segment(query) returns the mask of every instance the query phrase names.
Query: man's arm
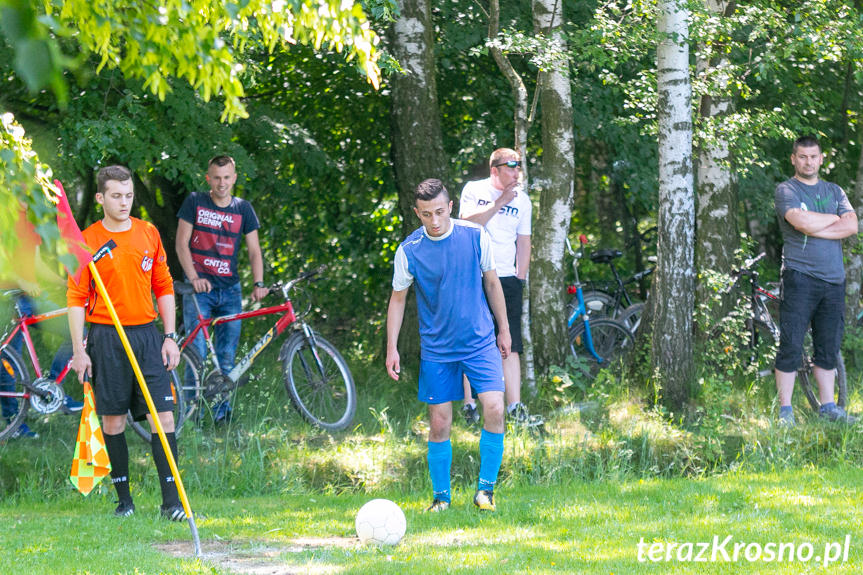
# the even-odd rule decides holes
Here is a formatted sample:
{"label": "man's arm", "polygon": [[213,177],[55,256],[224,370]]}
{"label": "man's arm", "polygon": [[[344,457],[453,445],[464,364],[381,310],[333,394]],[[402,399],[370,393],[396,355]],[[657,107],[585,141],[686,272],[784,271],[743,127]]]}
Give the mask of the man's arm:
{"label": "man's arm", "polygon": [[[173,294],[167,294],[157,298],[157,305],[163,325],[164,333],[175,333],[176,327],[176,313],[175,298]],[[164,338],[161,351],[162,355],[163,363],[169,371],[173,369],[179,364],[180,354],[177,343],[172,339],[168,338]]]}
{"label": "man's arm", "polygon": [[811,234],[814,237],[825,239],[842,239],[858,233],[858,219],[854,211],[845,212],[838,220],[826,228],[818,232]]}
{"label": "man's arm", "polygon": [[78,375],[79,382],[83,383],[85,376],[89,377],[92,373],[92,365],[91,360],[85,349],[83,338],[85,319],[85,309],[81,307],[69,306],[67,312],[70,330],[73,353],[71,363],[71,367]]}
{"label": "man's arm", "polygon": [[398,342],[398,338],[403,319],[408,290],[407,289],[399,291],[393,290],[388,308],[386,326],[387,339],[386,352],[386,365],[387,371],[390,377],[395,380],[399,380],[400,364],[400,357],[397,348]]}
{"label": "man's arm", "polygon": [[483,284],[486,295],[498,326],[498,332],[497,343],[502,355],[504,359],[509,355],[511,348],[511,339],[506,311],[505,301],[500,281],[495,270],[493,269],[483,272]]}
{"label": "man's arm", "polygon": [[189,245],[193,229],[192,223],[179,218],[175,241],[175,249],[182,268],[186,276],[192,284],[196,293],[203,293],[210,292],[212,288],[211,284],[207,279],[199,278],[195,269]]}
{"label": "man's arm", "polygon": [[835,214],[828,214],[810,211],[799,208],[791,208],[785,212],[784,218],[797,230],[807,235],[814,236],[839,221],[839,217]]}
{"label": "man's arm", "polygon": [[517,277],[521,280],[525,280],[528,270],[530,261],[531,249],[531,236],[518,234],[516,241],[516,255]]}
{"label": "man's arm", "polygon": [[460,214],[461,218],[475,223],[482,226],[487,225],[491,218],[514,199],[517,195],[516,188],[519,184],[516,182],[507,189],[503,191],[500,197],[492,203],[482,206],[477,206],[471,210],[462,210]]}
{"label": "man's arm", "polygon": [[[245,235],[250,263],[252,269],[253,279],[255,283],[263,281],[263,261],[262,252],[260,247],[258,231],[255,230]],[[253,301],[259,301],[269,294],[269,290],[265,287],[254,287],[251,297]]]}

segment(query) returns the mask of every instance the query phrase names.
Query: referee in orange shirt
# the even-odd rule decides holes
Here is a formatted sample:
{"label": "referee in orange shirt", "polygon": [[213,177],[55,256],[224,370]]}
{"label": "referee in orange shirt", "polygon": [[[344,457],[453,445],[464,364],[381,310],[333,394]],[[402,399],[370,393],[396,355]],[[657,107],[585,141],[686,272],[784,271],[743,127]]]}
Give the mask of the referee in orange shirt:
{"label": "referee in orange shirt", "polygon": [[[138,361],[175,459],[177,452],[173,413],[174,401],[168,371],[176,367],[180,356],[175,333],[175,301],[172,282],[159,232],[152,224],[130,216],[134,193],[131,171],[122,166],[110,166],[99,170],[95,200],[103,207],[104,217],[83,231],[84,239],[94,254],[93,258]],[[162,516],[175,522],[186,519],[166,456],[128,358],[105,303],[98,294],[88,268],[84,268],[79,284],[69,277],[67,295],[68,312],[73,348],[72,366],[81,382],[87,374],[92,376],[97,412],[101,416],[106,447],[112,464],[112,480],[119,499],[115,516],[131,516],[135,508],[130,492],[128,475],[129,457],[125,435],[126,415],[130,410],[135,420],[148,419],[152,430],[151,445],[162,491]],[[159,333],[154,323],[156,316],[151,293],[155,295],[165,334]],[[84,320],[91,322],[86,348],[83,342]]]}

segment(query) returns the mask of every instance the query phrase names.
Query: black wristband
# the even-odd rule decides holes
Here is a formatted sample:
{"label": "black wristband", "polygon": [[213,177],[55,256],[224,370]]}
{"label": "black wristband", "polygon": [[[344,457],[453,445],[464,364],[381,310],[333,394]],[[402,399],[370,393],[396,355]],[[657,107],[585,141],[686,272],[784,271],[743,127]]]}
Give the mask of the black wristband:
{"label": "black wristband", "polygon": [[165,333],[163,336],[163,341],[166,339],[170,339],[176,342],[178,338],[176,332],[171,332],[169,333]]}
{"label": "black wristband", "polygon": [[259,288],[265,288],[266,286],[266,284],[262,281],[258,281],[253,283],[254,287]]}

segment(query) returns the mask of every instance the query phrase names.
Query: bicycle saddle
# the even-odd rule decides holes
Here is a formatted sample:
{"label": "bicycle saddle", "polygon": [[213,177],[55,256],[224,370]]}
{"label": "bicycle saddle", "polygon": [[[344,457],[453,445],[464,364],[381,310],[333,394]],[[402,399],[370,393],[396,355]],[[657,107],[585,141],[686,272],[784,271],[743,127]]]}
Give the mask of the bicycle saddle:
{"label": "bicycle saddle", "polygon": [[600,249],[592,252],[590,256],[591,261],[602,264],[607,263],[622,256],[623,254],[620,250],[614,249]]}

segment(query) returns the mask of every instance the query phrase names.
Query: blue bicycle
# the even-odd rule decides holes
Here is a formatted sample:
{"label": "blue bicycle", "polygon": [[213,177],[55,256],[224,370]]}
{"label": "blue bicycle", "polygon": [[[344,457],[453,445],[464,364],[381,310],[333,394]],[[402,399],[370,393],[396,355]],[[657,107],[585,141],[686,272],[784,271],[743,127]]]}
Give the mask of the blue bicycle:
{"label": "blue bicycle", "polygon": [[573,258],[573,267],[575,275],[574,291],[577,304],[568,316],[568,331],[571,352],[578,361],[586,364],[586,372],[592,379],[600,370],[621,362],[626,355],[634,346],[634,340],[631,332],[622,322],[606,317],[590,317],[585,301],[578,273],[578,261],[584,256],[584,247],[587,243],[587,238],[582,234],[579,238],[581,246],[577,252],[573,250],[568,238],[566,240],[567,250]]}

